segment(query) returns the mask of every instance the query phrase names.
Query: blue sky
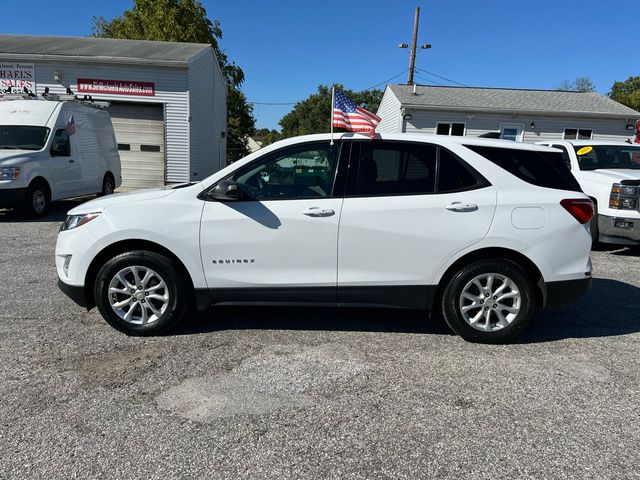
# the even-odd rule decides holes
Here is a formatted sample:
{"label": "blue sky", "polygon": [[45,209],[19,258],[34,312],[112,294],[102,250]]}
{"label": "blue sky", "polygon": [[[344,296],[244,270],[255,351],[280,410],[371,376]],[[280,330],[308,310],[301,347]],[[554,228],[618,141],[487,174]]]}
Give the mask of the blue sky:
{"label": "blue sky", "polygon": [[[340,83],[355,90],[367,88],[390,78],[408,68],[408,51],[396,48],[398,43],[410,41],[415,6],[421,6],[420,43],[432,43],[433,49],[419,51],[416,65],[420,68],[470,86],[554,89],[563,80],[583,76],[591,76],[600,93],[607,93],[614,81],[640,74],[637,43],[638,19],[631,2],[574,1],[538,0],[534,2],[496,1],[427,2],[399,0],[395,2],[380,0],[350,2],[327,0],[312,2],[282,0],[274,2],[240,2],[203,0],[208,15],[221,21],[224,36],[220,46],[246,71],[244,90],[249,100],[256,102],[293,102],[306,98],[320,84]],[[30,0],[28,12],[13,8],[3,10],[2,33],[85,36],[90,33],[92,15],[110,18],[131,7],[132,0],[112,0],[101,2],[66,0],[62,3]],[[278,121],[292,106],[255,105],[257,127],[279,128]],[[445,80],[420,72],[416,82],[447,84]],[[407,82],[404,73],[393,81],[399,83]]]}

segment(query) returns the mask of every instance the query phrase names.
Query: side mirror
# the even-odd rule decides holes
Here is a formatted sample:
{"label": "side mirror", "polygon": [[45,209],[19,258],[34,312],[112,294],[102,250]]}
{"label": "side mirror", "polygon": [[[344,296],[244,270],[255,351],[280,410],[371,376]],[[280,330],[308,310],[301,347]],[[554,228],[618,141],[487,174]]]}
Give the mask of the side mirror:
{"label": "side mirror", "polygon": [[238,200],[240,195],[240,191],[236,183],[230,180],[223,180],[217,183],[217,184],[209,194],[209,198],[210,197],[217,200],[226,201],[233,201]]}

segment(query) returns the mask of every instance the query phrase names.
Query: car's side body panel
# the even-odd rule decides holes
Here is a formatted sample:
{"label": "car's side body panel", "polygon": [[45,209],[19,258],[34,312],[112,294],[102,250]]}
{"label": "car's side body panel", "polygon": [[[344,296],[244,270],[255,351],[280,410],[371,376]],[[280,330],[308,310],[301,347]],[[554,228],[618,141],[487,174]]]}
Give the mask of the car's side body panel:
{"label": "car's side body panel", "polygon": [[[362,197],[338,195],[309,199],[222,202],[198,197],[207,189],[239,168],[285,146],[307,141],[327,140],[327,136],[288,140],[238,162],[198,184],[175,190],[160,190],[101,199],[83,205],[69,213],[76,214],[100,211],[102,216],[75,230],[60,233],[56,250],[58,273],[64,284],[84,287],[90,265],[101,251],[119,242],[140,240],[154,243],[170,251],[187,269],[197,291],[211,294],[211,303],[359,304],[417,308],[427,308],[437,286],[454,263],[471,253],[490,248],[510,250],[528,258],[541,273],[543,283],[586,280],[590,274],[590,238],[586,227],[577,222],[559,203],[565,198],[587,198],[581,193],[537,187],[519,179],[464,146],[466,142],[505,147],[505,143],[423,136],[389,136],[396,140],[422,142],[445,146],[479,172],[491,185],[459,193]],[[315,217],[304,214],[313,208],[334,212],[330,215]],[[455,201],[476,207],[460,211],[448,209]],[[515,145],[514,149],[536,149],[550,151],[541,147]],[[71,258],[66,274],[64,264],[70,254]]]}

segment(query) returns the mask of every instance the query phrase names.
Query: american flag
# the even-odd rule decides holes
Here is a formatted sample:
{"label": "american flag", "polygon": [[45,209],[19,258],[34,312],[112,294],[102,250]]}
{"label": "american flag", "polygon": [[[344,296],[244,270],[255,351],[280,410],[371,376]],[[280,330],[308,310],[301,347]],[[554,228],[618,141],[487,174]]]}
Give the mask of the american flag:
{"label": "american flag", "polygon": [[353,101],[349,99],[339,90],[335,90],[334,94],[333,111],[333,126],[344,128],[351,131],[358,132],[365,132],[369,133],[373,139],[375,133],[375,127],[380,123],[381,118],[365,109],[356,105]]}
{"label": "american flag", "polygon": [[73,115],[68,119],[68,120],[67,124],[65,128],[68,135],[71,136],[75,133],[76,129],[75,125],[75,121]]}

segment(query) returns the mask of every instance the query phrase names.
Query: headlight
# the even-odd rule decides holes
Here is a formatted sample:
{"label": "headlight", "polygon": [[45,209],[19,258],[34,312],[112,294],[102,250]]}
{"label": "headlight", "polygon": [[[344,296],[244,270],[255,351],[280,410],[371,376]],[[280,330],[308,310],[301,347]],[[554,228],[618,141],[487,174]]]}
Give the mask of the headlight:
{"label": "headlight", "polygon": [[615,184],[612,187],[610,196],[609,205],[610,208],[630,210],[634,210],[638,209],[638,203],[640,192],[640,186],[635,185]]}
{"label": "headlight", "polygon": [[21,173],[20,167],[16,166],[8,166],[4,167],[0,167],[0,180],[14,180],[19,178]]}
{"label": "headlight", "polygon": [[61,227],[61,231],[65,231],[77,228],[87,223],[101,215],[98,211],[97,213],[91,213],[79,215],[69,215],[64,222]]}

